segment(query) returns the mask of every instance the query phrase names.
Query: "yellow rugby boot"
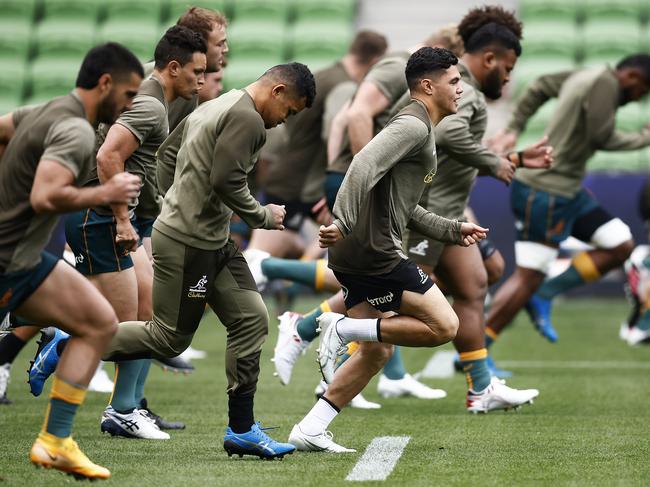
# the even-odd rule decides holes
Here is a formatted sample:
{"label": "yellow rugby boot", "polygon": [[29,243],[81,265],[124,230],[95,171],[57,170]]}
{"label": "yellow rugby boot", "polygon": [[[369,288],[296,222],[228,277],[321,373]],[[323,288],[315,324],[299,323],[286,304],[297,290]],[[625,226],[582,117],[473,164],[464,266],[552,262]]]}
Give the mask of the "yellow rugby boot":
{"label": "yellow rugby boot", "polygon": [[31,461],[34,465],[46,468],[53,468],[64,472],[75,477],[77,479],[108,479],[111,475],[109,470],[101,466],[94,464],[80,449],[77,443],[70,437],[64,438],[60,438],[45,432],[41,432],[33,445],[29,455]]}

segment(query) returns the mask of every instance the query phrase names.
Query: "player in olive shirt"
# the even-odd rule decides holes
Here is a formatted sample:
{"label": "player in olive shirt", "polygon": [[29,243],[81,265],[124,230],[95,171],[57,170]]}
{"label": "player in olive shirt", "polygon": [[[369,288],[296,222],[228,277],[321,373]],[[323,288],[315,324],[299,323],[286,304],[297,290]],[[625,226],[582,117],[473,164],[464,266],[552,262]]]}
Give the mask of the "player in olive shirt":
{"label": "player in olive shirt", "polygon": [[153,321],[122,323],[105,356],[107,360],[176,356],[188,347],[200,322],[207,302],[227,329],[226,375],[228,379],[229,421],[224,446],[229,454],[250,454],[268,458],[280,457],[293,451],[293,446],[275,442],[263,432],[253,418],[253,400],[257,382],[261,349],[267,333],[268,315],[245,260],[236,245],[229,240],[229,221],[234,210],[251,227],[283,229],[284,208],[276,205],[261,206],[249,192],[247,178],[265,141],[266,129],[277,125],[313,103],[315,87],[313,77],[307,67],[296,62],[272,67],[259,79],[242,90],[233,90],[212,101],[203,104],[185,120],[181,146],[178,154],[174,182],[165,195],[162,211],[155,223],[152,238],[154,257]]}
{"label": "player in olive shirt", "polygon": [[[134,210],[141,207],[153,212],[158,206],[155,187],[156,151],[168,135],[168,104],[179,98],[188,100],[197,94],[206,68],[205,43],[199,34],[183,26],[172,26],[162,37],[155,49],[155,68],[151,76],[143,82],[131,110],[122,114],[114,125],[99,127],[97,161],[86,184],[95,185],[124,170],[139,175],[143,183],[139,197],[129,205],[113,205],[109,208],[99,207],[69,215],[66,219],[66,233],[80,272],[88,277],[113,306],[120,321],[151,320],[152,267],[135,227]],[[115,388],[100,428],[112,434],[134,438],[168,439],[169,435],[158,430],[136,410],[140,405],[145,381],[139,380],[143,367],[149,367],[148,359],[117,363]]]}
{"label": "player in olive shirt", "polygon": [[81,451],[70,435],[74,416],[78,407],[84,400],[86,389],[101,356],[116,329],[117,319],[110,305],[92,285],[70,266],[43,251],[59,214],[91,206],[126,202],[138,195],[139,177],[124,172],[114,176],[103,186],[79,189],[75,182],[83,180],[93,161],[94,124],[113,122],[121,112],[131,104],[143,77],[142,66],[132,53],[120,45],[110,43],[93,48],[84,59],[73,92],[43,105],[21,109],[0,119],[0,141],[6,146],[0,167],[0,303],[0,321],[10,310],[33,323],[54,324],[71,333],[72,337],[57,369],[44,426],[30,453],[33,464],[59,469],[81,478],[109,478],[110,471],[91,462]]}
{"label": "player in olive shirt", "polygon": [[[345,291],[345,303],[349,317],[325,312],[319,319],[322,329],[319,359],[324,378],[330,383],[329,389],[300,423],[294,426],[289,439],[300,450],[340,453],[356,451],[337,445],[326,432],[328,426],[343,406],[359,393],[392,354],[392,344],[433,347],[447,342],[453,338],[458,327],[458,320],[447,301],[428,276],[404,256],[401,239],[407,227],[417,228],[433,237],[468,246],[485,237],[486,230],[476,225],[442,218],[417,205],[424,188],[431,181],[436,169],[435,141],[433,127],[446,116],[456,111],[462,91],[456,57],[448,50],[425,47],[415,52],[408,61],[405,75],[413,99],[355,157],[345,178],[334,208],[334,224],[320,229],[320,245],[330,248],[329,264]],[[343,346],[354,340],[361,341],[360,349],[333,374],[336,357]]]}
{"label": "player in olive shirt", "polygon": [[[556,162],[550,169],[533,173],[525,169],[518,173],[511,191],[511,203],[517,223],[517,239],[515,250],[517,267],[514,273],[500,288],[494,300],[486,322],[494,339],[527,302],[536,326],[551,342],[558,339],[550,321],[551,301],[553,297],[570,289],[598,279],[610,270],[622,265],[632,252],[634,245],[630,229],[623,221],[610,215],[582,185],[587,163],[596,150],[634,150],[650,145],[650,126],[638,133],[623,133],[615,129],[615,118],[618,107],[644,97],[650,90],[650,54],[636,54],[623,59],[615,68],[597,67],[542,76],[528,87],[518,102],[506,132],[496,140],[506,148],[512,147],[531,116],[550,98],[558,98],[558,104],[546,130],[550,143],[554,148]],[[552,262],[556,259],[560,242],[570,236],[591,244],[597,248],[577,254],[565,272],[542,284]]]}

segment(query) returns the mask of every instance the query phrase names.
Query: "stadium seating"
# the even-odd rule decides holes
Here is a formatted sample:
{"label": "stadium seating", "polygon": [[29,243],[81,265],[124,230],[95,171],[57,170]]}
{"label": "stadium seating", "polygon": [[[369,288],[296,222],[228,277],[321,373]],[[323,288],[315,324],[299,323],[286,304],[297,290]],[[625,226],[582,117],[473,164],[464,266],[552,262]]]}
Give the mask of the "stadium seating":
{"label": "stadium seating", "polygon": [[2,13],[1,20],[3,26],[15,21],[31,23],[34,19],[36,11],[37,1],[35,0],[2,0],[0,3]]}
{"label": "stadium seating", "polygon": [[19,61],[24,64],[27,60],[30,52],[32,26],[31,22],[24,19],[16,19],[9,21],[3,20],[0,24],[0,62],[3,66],[8,62]]}
{"label": "stadium seating", "polygon": [[296,23],[292,33],[293,41],[293,57],[299,60],[303,58],[308,59],[328,59],[332,60],[345,54],[351,41],[352,33],[350,26],[345,23],[337,22],[322,22],[313,20],[297,22]]}
{"label": "stadium seating", "polygon": [[246,59],[268,59],[272,62],[276,61],[281,63],[286,57],[285,27],[275,22],[269,22],[258,20],[254,21],[247,21],[233,22],[228,31],[228,35],[230,52],[228,56],[235,61]]}
{"label": "stadium seating", "polygon": [[540,20],[555,21],[561,19],[575,22],[578,18],[579,8],[579,0],[521,0],[519,5],[521,17],[526,24],[530,21],[536,21]]}
{"label": "stadium seating", "polygon": [[24,94],[24,89],[26,74],[26,65],[25,61],[16,60],[12,61],[8,60],[3,60],[0,72],[0,113],[6,113],[19,105],[23,98]]}
{"label": "stadium seating", "polygon": [[584,59],[588,62],[594,59],[609,61],[615,61],[620,59],[626,55],[637,52],[642,48],[643,42],[643,31],[640,24],[637,19],[631,19],[623,20],[620,19],[616,20],[591,20],[585,23],[582,34],[583,44]]}
{"label": "stadium seating", "polygon": [[155,46],[162,35],[164,27],[162,27],[157,22],[131,21],[113,20],[115,21],[108,21],[101,27],[96,40],[100,42],[113,41],[121,43],[133,51],[139,59],[145,62],[153,59]]}
{"label": "stadium seating", "polygon": [[126,21],[130,22],[137,21],[143,21],[147,23],[153,22],[158,23],[161,21],[162,8],[164,4],[163,0],[109,0],[105,6],[105,17],[107,21]]}
{"label": "stadium seating", "polygon": [[239,22],[253,20],[261,20],[273,22],[282,25],[286,23],[289,18],[291,5],[289,0],[237,0],[231,3],[231,14],[233,21]]}
{"label": "stadium seating", "polygon": [[35,54],[39,57],[46,57],[52,59],[82,59],[86,52],[94,45],[95,39],[95,29],[94,25],[82,20],[73,20],[52,19],[42,22],[36,26],[33,38],[33,45]]}
{"label": "stadium seating", "polygon": [[99,19],[101,10],[104,3],[100,0],[42,0],[42,12],[43,20],[49,21],[51,20],[64,21],[68,21],[72,19],[82,19],[90,25],[96,23]]}
{"label": "stadium seating", "polygon": [[77,74],[80,66],[81,59],[74,60],[48,59],[38,59],[32,63],[29,73],[29,87],[30,99],[43,101],[53,97],[64,95],[74,88]]}
{"label": "stadium seating", "polygon": [[352,22],[355,14],[355,4],[354,0],[330,0],[326,1],[320,0],[300,0],[295,2],[294,8],[295,10],[295,16],[298,21],[304,19],[316,19],[326,21],[328,20]]}
{"label": "stadium seating", "polygon": [[523,55],[527,58],[534,56],[541,56],[545,58],[549,58],[554,57],[566,61],[576,62],[579,53],[581,44],[579,32],[576,28],[576,23],[569,19],[562,19],[553,21],[535,19],[525,24],[524,31],[524,38],[522,43]]}

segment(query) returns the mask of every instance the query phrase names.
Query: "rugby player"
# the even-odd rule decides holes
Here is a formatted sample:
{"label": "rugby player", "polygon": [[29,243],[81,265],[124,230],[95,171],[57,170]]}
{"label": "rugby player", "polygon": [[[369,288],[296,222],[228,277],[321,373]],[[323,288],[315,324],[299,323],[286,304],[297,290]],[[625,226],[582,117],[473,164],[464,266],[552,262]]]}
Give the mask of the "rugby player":
{"label": "rugby player", "polygon": [[122,111],[129,108],[143,78],[142,66],[132,53],[118,44],[110,43],[92,48],[83,60],[76,82],[76,88],[69,94],[39,106],[22,108],[0,118],[0,141],[6,145],[0,167],[0,225],[3,237],[0,247],[0,319],[12,311],[32,323],[54,324],[70,333],[71,337],[56,372],[44,425],[30,452],[30,459],[35,465],[58,469],[80,478],[109,478],[109,470],[93,463],[83,454],[71,436],[72,423],[77,409],[84,399],[87,386],[105,349],[116,330],[117,317],[107,300],[71,266],[43,251],[60,214],[100,205],[123,204],[137,196],[140,184],[139,177],[124,172],[117,174],[102,185],[90,188],[78,188],[77,184],[91,167],[94,156],[94,125],[114,122]]}

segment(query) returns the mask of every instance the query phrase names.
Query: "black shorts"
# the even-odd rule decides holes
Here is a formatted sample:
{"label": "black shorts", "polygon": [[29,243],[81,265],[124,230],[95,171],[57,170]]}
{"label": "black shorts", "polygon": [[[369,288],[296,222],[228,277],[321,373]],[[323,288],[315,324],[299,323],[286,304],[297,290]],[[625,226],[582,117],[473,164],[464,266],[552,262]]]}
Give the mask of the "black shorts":
{"label": "black shorts", "polygon": [[285,205],[286,214],[283,223],[286,229],[298,232],[302,226],[305,219],[312,216],[312,208],[318,201],[307,203],[296,200],[292,200],[288,201],[276,196],[267,193],[266,198],[266,202],[278,205]]}
{"label": "black shorts", "polygon": [[346,309],[350,309],[360,303],[366,301],[376,309],[382,312],[397,311],[401,305],[403,291],[410,291],[424,294],[433,286],[433,282],[428,275],[421,270],[412,260],[402,260],[393,270],[385,274],[371,276],[350,274],[334,271],[335,276],[342,287]]}

